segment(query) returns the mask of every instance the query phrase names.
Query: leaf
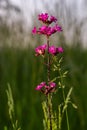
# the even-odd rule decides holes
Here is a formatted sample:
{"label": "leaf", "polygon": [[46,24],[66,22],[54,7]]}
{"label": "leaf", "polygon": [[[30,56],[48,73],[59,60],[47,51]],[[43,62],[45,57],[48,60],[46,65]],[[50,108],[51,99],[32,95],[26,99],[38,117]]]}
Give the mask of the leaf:
{"label": "leaf", "polygon": [[63,74],[63,77],[67,77],[66,76],[68,72],[69,71],[65,71]]}
{"label": "leaf", "polygon": [[59,76],[54,78],[50,81],[53,82],[60,78]]}
{"label": "leaf", "polygon": [[73,107],[73,108],[77,109],[78,107],[75,105],[77,104],[71,103]]}
{"label": "leaf", "polygon": [[64,74],[65,75],[69,72],[67,71],[65,71]]}
{"label": "leaf", "polygon": [[70,103],[70,98],[73,88],[71,87],[69,91],[65,100],[65,103],[63,107],[63,108],[62,112],[63,114],[68,106],[69,101]]}
{"label": "leaf", "polygon": [[59,61],[59,64],[62,62],[63,58],[61,57]]}

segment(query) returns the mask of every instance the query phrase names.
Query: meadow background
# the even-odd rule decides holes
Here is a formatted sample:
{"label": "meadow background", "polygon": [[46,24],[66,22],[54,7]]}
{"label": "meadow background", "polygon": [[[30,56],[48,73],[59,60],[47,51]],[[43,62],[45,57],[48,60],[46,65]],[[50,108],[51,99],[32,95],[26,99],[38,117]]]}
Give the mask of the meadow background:
{"label": "meadow background", "polygon": [[[44,37],[40,36],[32,36],[31,31],[34,25],[40,26],[38,25],[36,16],[41,11],[37,10],[36,9],[35,15],[32,15],[32,22],[33,20],[31,27],[25,30],[25,28],[22,20],[19,19],[18,21],[10,23],[8,19],[8,17],[1,17],[0,22],[0,130],[4,130],[4,127],[7,126],[8,130],[12,130],[11,123],[9,118],[7,101],[7,97],[6,92],[8,82],[9,83],[12,89],[15,107],[16,118],[17,118],[22,129],[23,130],[43,130],[42,122],[43,114],[41,106],[41,102],[44,98],[44,96],[40,93],[35,91],[35,89],[36,85],[46,78],[46,72],[44,67],[42,63],[42,59],[39,57],[35,57],[35,53],[34,50],[35,46],[42,44],[44,40]],[[82,130],[86,130],[87,128],[87,47],[86,45],[87,41],[83,39],[83,31],[84,27],[86,27],[87,20],[85,17],[82,21],[78,22],[78,17],[77,17],[72,14],[72,10],[66,6],[60,2],[55,4],[55,8],[51,11],[48,4],[44,3],[44,6],[46,10],[47,11],[54,14],[55,15],[60,19],[60,23],[63,27],[63,32],[54,36],[51,38],[51,42],[57,45],[62,45],[64,49],[64,51],[63,58],[64,56],[63,67],[64,69],[69,71],[69,72],[67,76],[65,83],[68,91],[69,87],[73,86],[73,92],[71,97],[73,102],[78,106],[78,109],[73,109],[71,105],[70,105],[68,109],[70,126],[70,130],[77,129]],[[58,94],[55,95],[53,101],[54,99],[55,104],[57,104],[59,96]],[[67,130],[66,124],[66,120],[64,118],[63,122],[63,126],[62,129]],[[21,9],[20,11],[18,7],[12,6],[16,8],[15,12],[20,15]],[[10,6],[6,11],[8,15]],[[70,36],[68,31],[72,32],[72,37],[71,34]],[[12,7],[11,10],[9,11],[12,11]],[[85,46],[82,45],[84,44]]]}

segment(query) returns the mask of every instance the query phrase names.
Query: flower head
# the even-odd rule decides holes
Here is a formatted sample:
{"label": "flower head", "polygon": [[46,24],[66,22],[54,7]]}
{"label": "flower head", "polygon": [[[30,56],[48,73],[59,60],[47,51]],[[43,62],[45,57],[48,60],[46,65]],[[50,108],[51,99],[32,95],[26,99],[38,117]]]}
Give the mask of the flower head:
{"label": "flower head", "polygon": [[52,27],[51,34],[53,34],[57,32],[61,32],[62,30],[61,26],[60,26],[56,24],[56,25]]}
{"label": "flower head", "polygon": [[48,13],[42,13],[38,15],[38,20],[39,20],[48,25],[52,23],[52,22],[56,22],[57,20],[58,19],[53,16],[49,16]]}
{"label": "flower head", "polygon": [[49,36],[51,35],[51,27],[45,25],[41,27],[40,27],[38,31],[39,34],[43,34]]}
{"label": "flower head", "polygon": [[35,89],[39,91],[47,84],[45,82],[41,82]]}
{"label": "flower head", "polygon": [[49,83],[48,87],[46,84],[45,89],[46,87],[45,91],[45,94],[48,95],[50,93],[55,92],[56,83],[52,82],[49,82]]}
{"label": "flower head", "polygon": [[58,21],[57,20],[57,18],[53,16],[51,16],[50,19],[51,23],[54,22]]}
{"label": "flower head", "polygon": [[51,88],[55,88],[56,87],[56,83],[52,82],[49,83],[49,84]]}
{"label": "flower head", "polygon": [[49,24],[51,24],[53,22],[57,23],[55,22],[57,22],[57,18],[51,15],[50,17],[48,14],[49,13],[42,13],[38,15],[38,20],[42,21],[45,25],[42,26],[38,29],[36,29],[36,27],[33,28],[32,33],[35,34],[42,34],[47,36],[51,36],[53,34],[57,32],[61,32],[62,30],[61,26],[60,26],[57,24],[53,26],[49,26]]}
{"label": "flower head", "polygon": [[62,47],[57,47],[59,48],[56,48],[58,53],[63,53],[64,51]]}
{"label": "flower head", "polygon": [[46,95],[49,95],[47,94],[51,93],[55,91],[56,83],[52,82],[50,82],[47,86],[46,82],[42,82],[38,85],[37,86],[35,89],[38,91],[40,91]]}
{"label": "flower head", "polygon": [[48,16],[49,18],[48,13],[42,13],[38,15],[38,20],[45,22],[48,21]]}
{"label": "flower head", "polygon": [[36,34],[37,32],[37,30],[35,26],[32,31],[33,34]]}
{"label": "flower head", "polygon": [[36,49],[35,47],[36,56],[40,55],[44,55],[45,53],[45,51],[47,46],[48,45],[44,44],[40,46],[39,45]]}
{"label": "flower head", "polygon": [[52,46],[50,46],[48,51],[49,51],[50,54],[55,55],[56,53],[56,48],[53,44]]}
{"label": "flower head", "polygon": [[60,54],[58,53],[63,53],[63,51],[64,51],[62,47],[57,47],[57,48],[53,45],[51,46],[49,46],[49,50],[48,50],[50,54],[55,55]]}
{"label": "flower head", "polygon": [[44,26],[41,26],[37,32],[39,34],[43,34],[49,36],[50,36],[55,33],[58,32],[62,31],[62,28],[60,26],[56,25],[52,27],[50,26],[42,25]]}

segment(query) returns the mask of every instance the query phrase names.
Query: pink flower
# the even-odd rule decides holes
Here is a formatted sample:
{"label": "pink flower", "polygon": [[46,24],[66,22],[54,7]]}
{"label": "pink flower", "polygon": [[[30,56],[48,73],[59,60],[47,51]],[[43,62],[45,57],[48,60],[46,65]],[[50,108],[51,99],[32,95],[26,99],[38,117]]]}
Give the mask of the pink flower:
{"label": "pink flower", "polygon": [[48,95],[50,93],[55,92],[56,83],[52,82],[50,82],[48,87],[47,85],[46,87],[45,94]]}
{"label": "pink flower", "polygon": [[40,55],[44,55],[45,53],[45,52],[47,45],[45,44],[40,46],[39,45],[36,49],[35,47],[36,56]]}
{"label": "pink flower", "polygon": [[35,89],[39,91],[47,84],[45,82],[41,82]]}
{"label": "pink flower", "polygon": [[42,14],[44,13],[38,15],[38,20],[45,22],[48,21],[48,16],[49,18],[48,13],[46,13]]}
{"label": "pink flower", "polygon": [[49,83],[49,84],[51,88],[55,88],[56,87],[56,83],[52,82]]}
{"label": "pink flower", "polygon": [[61,32],[62,30],[62,28],[60,26],[56,25],[52,28],[51,33],[52,34],[53,34],[57,32]]}
{"label": "pink flower", "polygon": [[43,34],[49,36],[51,35],[51,27],[47,26],[43,25],[45,26],[40,27],[38,31],[39,34]]}
{"label": "pink flower", "polygon": [[49,83],[49,85],[46,85],[46,82],[41,82],[35,89],[35,90],[40,91],[46,95],[49,95],[47,94],[51,93],[55,91],[56,83],[52,82]]}
{"label": "pink flower", "polygon": [[52,45],[52,46],[49,47],[49,53],[53,55],[57,54],[56,53],[56,47]]}
{"label": "pink flower", "polygon": [[42,85],[38,85],[35,89],[35,90],[39,90],[37,91],[41,90],[43,86]]}
{"label": "pink flower", "polygon": [[61,25],[60,27],[57,23],[54,27],[56,31],[61,32],[62,30]]}
{"label": "pink flower", "polygon": [[62,31],[62,28],[60,26],[56,25],[52,27],[44,25],[45,26],[40,27],[38,31],[36,31],[40,34],[43,34],[49,36],[50,36],[55,33],[58,32]]}
{"label": "pink flower", "polygon": [[42,26],[37,30],[36,27],[33,28],[32,33],[35,34],[42,34],[47,36],[51,36],[53,34],[57,32],[61,32],[62,30],[62,28],[57,24],[54,26],[52,27],[48,25],[51,24],[53,22],[55,22],[55,24],[57,20],[58,19],[53,16],[49,16],[48,13],[43,13],[38,15],[38,20],[42,21],[42,22],[46,24]]}
{"label": "pink flower", "polygon": [[51,23],[54,22],[58,21],[56,20],[58,19],[53,16],[51,16],[50,19]]}
{"label": "pink flower", "polygon": [[46,82],[41,82],[40,85],[45,86],[46,84]]}
{"label": "pink flower", "polygon": [[60,47],[56,48],[56,47],[52,45],[52,46],[49,47],[49,53],[53,55],[56,55],[60,53],[64,53],[62,52],[64,51],[62,47]]}
{"label": "pink flower", "polygon": [[50,24],[53,22],[56,22],[58,20],[53,16],[49,16],[48,13],[42,13],[38,15],[38,20],[42,21],[44,23],[49,25]]}
{"label": "pink flower", "polygon": [[64,51],[62,47],[58,47],[57,50],[58,53],[63,53]]}
{"label": "pink flower", "polygon": [[37,30],[35,26],[32,31],[33,34],[36,34],[37,32]]}

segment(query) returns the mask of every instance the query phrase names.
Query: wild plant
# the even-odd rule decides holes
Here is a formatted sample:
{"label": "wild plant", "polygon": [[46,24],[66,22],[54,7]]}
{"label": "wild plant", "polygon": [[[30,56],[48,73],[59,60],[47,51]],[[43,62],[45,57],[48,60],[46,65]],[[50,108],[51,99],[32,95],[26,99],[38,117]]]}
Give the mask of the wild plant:
{"label": "wild plant", "polygon": [[[21,130],[21,129],[18,124],[18,120],[16,118],[14,106],[14,103],[12,91],[10,85],[8,83],[8,87],[6,91],[7,94],[8,104],[9,116],[12,128],[12,130]],[[8,130],[7,125],[6,127],[5,125],[4,130]]]}
{"label": "wild plant", "polygon": [[[58,33],[62,32],[62,27],[57,23],[57,19],[56,17],[51,15],[51,16],[47,13],[42,13],[38,15],[38,19],[41,23],[42,24],[41,27],[38,28],[34,27],[32,31],[33,35],[34,34],[44,35],[46,39],[46,43],[35,48],[35,56],[40,56],[42,57],[44,62],[42,63],[47,67],[45,67],[47,71],[47,79],[45,82],[44,80],[36,86],[35,90],[42,92],[40,93],[44,94],[44,101],[42,101],[42,107],[44,115],[43,123],[44,127],[44,130],[61,130],[62,126],[63,116],[64,118],[64,112],[66,116],[67,128],[69,130],[70,130],[68,115],[68,113],[67,108],[69,104],[72,104],[73,107],[76,108],[78,107],[73,103],[72,103],[71,99],[71,95],[73,88],[71,87],[66,95],[66,92],[65,94],[66,89],[66,85],[64,83],[65,78],[67,75],[68,71],[63,71],[63,67],[62,66],[63,62],[63,58],[62,53],[63,55],[64,51],[63,47],[59,46],[56,47],[53,43],[53,46],[50,42],[50,37],[54,34],[58,32]],[[61,91],[61,96],[62,98],[60,103],[58,103],[58,106],[57,111],[53,109],[53,101],[56,99],[53,99],[54,94],[59,94],[58,91]],[[56,76],[54,77],[52,76],[54,72],[55,74],[56,72]]]}

